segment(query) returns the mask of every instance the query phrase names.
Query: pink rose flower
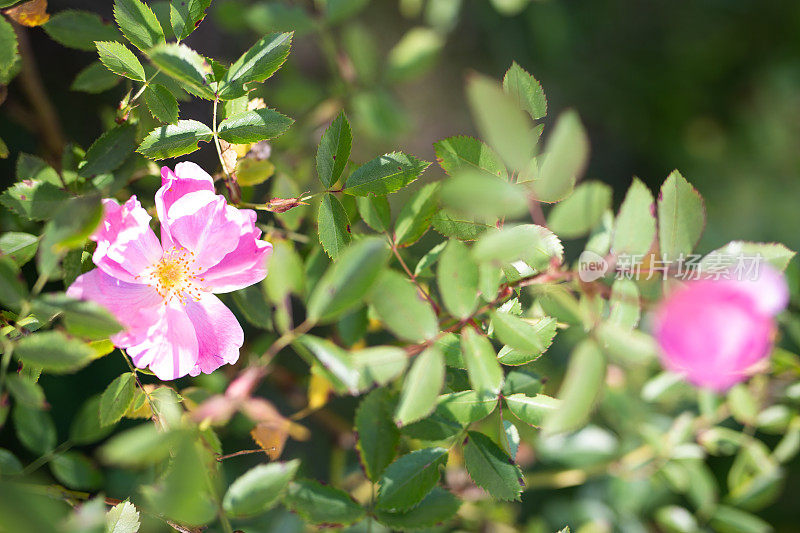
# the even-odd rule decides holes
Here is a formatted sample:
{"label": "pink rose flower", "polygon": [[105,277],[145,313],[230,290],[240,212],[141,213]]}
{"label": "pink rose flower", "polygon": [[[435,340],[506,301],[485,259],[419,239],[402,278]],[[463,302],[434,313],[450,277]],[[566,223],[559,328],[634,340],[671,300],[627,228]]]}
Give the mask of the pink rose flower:
{"label": "pink rose flower", "polygon": [[110,338],[116,346],[126,349],[137,368],[149,367],[161,380],[172,380],[188,374],[210,373],[224,364],[237,362],[244,333],[234,315],[214,294],[234,291],[259,282],[265,278],[272,245],[260,239],[261,231],[255,227],[256,213],[251,210],[240,210],[228,205],[224,197],[215,193],[212,178],[195,163],[184,162],[177,165],[174,173],[166,167],[162,168],[162,185],[155,195],[156,208],[161,224],[160,242],[149,225],[151,219],[134,195],[122,205],[112,199],[104,199],[104,219],[90,238],[98,244],[92,258],[98,268],[77,278],[66,292],[71,297],[93,301],[107,308],[126,329]]}
{"label": "pink rose flower", "polygon": [[776,329],[774,318],[788,303],[788,288],[782,275],[769,265],[760,265],[757,279],[702,279],[688,282],[665,299],[656,313],[654,333],[661,350],[661,361],[668,370],[683,374],[693,384],[721,391],[747,379],[770,354]]}

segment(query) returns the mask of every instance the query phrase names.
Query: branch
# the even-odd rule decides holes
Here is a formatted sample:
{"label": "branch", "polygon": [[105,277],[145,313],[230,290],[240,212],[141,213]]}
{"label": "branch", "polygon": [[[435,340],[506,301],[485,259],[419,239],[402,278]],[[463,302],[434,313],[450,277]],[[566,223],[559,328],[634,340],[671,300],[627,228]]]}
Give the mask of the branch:
{"label": "branch", "polygon": [[34,114],[37,120],[37,125],[47,149],[48,159],[60,168],[60,160],[65,142],[63,132],[54,106],[50,100],[43,85],[38,68],[35,62],[27,30],[18,24],[13,24],[17,36],[19,52],[22,63],[19,79],[21,86],[34,110]]}

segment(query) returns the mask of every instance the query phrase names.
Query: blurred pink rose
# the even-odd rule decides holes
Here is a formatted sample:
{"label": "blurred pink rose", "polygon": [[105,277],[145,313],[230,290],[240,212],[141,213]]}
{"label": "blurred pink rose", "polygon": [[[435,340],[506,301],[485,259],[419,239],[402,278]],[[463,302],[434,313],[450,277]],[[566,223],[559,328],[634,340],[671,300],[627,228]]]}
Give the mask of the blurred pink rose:
{"label": "blurred pink rose", "polygon": [[243,340],[243,331],[233,314],[214,294],[234,291],[259,282],[266,276],[268,259],[272,251],[271,243],[258,239],[262,232],[255,227],[256,213],[251,210],[240,210],[228,205],[224,197],[215,194],[212,178],[195,163],[185,162],[177,164],[174,173],[166,167],[162,168],[162,185],[155,197],[157,211],[161,224],[160,242],[149,225],[151,218],[133,195],[123,206],[112,199],[104,200],[104,219],[91,238],[98,243],[92,259],[98,268],[79,277],[67,290],[69,296],[96,302],[107,308],[126,329],[111,338],[115,345],[126,349],[137,368],[149,367],[161,380],[172,380],[190,374],[209,373],[226,363],[236,363]]}
{"label": "blurred pink rose", "polygon": [[749,280],[723,279],[702,279],[688,282],[665,299],[656,313],[654,330],[656,339],[660,346],[662,363],[669,370],[683,374],[695,385],[722,391],[748,378],[756,366],[769,356],[776,328],[774,318],[788,304],[788,288],[782,275],[769,265],[760,265],[758,279]]}

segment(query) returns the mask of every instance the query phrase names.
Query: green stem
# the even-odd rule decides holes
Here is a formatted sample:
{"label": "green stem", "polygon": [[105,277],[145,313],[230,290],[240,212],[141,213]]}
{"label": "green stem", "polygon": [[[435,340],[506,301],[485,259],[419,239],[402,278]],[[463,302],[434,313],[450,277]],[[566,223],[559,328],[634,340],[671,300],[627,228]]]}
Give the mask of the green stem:
{"label": "green stem", "polygon": [[2,393],[5,382],[6,377],[8,368],[10,364],[12,352],[13,352],[14,344],[3,337],[3,350],[4,350],[0,364],[0,397],[2,397]]}
{"label": "green stem", "polygon": [[73,444],[68,440],[63,443],[51,451],[39,457],[27,466],[17,475],[23,477],[32,473],[42,466],[46,464],[55,457],[71,448]]}
{"label": "green stem", "polygon": [[129,103],[129,106],[139,98],[150,84],[158,75],[161,71],[159,67],[155,73],[151,76],[149,80],[145,80],[143,84],[137,92],[131,99]]}
{"label": "green stem", "polygon": [[223,172],[228,179],[231,177],[227,169],[223,158],[221,146],[219,140],[217,122],[217,113],[219,98],[216,96],[213,102],[212,121],[212,129],[213,137],[216,149],[221,166]]}

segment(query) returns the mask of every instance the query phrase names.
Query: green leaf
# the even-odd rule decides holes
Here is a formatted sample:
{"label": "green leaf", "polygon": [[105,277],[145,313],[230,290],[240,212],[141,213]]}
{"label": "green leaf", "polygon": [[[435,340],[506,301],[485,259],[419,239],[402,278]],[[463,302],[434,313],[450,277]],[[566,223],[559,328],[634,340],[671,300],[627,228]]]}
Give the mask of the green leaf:
{"label": "green leaf", "polygon": [[403,349],[391,346],[375,346],[359,350],[351,353],[351,360],[354,367],[359,371],[361,378],[359,389],[366,389],[373,384],[384,385],[402,373],[406,368],[408,357]]}
{"label": "green leaf", "polygon": [[21,462],[8,450],[0,448],[0,474],[5,476],[22,472],[23,468]]}
{"label": "green leaf", "polygon": [[9,374],[6,379],[6,386],[9,392],[16,402],[35,409],[43,409],[46,403],[46,399],[43,391],[39,385],[33,381],[19,374]]}
{"label": "green leaf", "polygon": [[211,141],[213,137],[211,129],[201,122],[194,120],[180,120],[175,124],[158,127],[149,133],[136,150],[147,158],[158,160],[175,157],[193,152],[199,148],[198,143]]}
{"label": "green leaf", "polygon": [[438,395],[444,383],[445,371],[444,357],[441,351],[435,346],[431,346],[417,356],[403,382],[403,386],[399,402],[395,412],[394,419],[398,426],[404,426],[421,419],[430,414],[436,408]]}
{"label": "green leaf", "polygon": [[392,421],[391,401],[388,390],[380,387],[364,397],[355,413],[355,430],[358,436],[357,448],[361,462],[368,478],[376,482],[385,469],[394,459],[400,435],[396,425]]}
{"label": "green leaf", "polygon": [[438,183],[432,183],[422,187],[404,204],[395,223],[395,242],[402,247],[411,245],[421,238],[430,227],[432,218],[438,209]]}
{"label": "green leaf", "polygon": [[656,358],[658,350],[655,340],[649,335],[640,330],[623,327],[609,321],[599,324],[596,329],[597,339],[601,341],[601,346],[606,353],[617,361],[627,364],[646,364]]}
{"label": "green leaf", "polygon": [[479,392],[488,391],[494,394],[498,394],[502,388],[504,380],[503,372],[490,341],[482,335],[476,332],[470,327],[465,327],[461,334],[461,343],[463,355],[472,388]]}
{"label": "green leaf", "polygon": [[358,168],[347,178],[343,192],[356,196],[385,195],[396,191],[406,186],[417,179],[430,164],[400,152],[392,152],[371,160]]}
{"label": "green leaf", "polygon": [[609,185],[595,181],[589,181],[578,186],[570,197],[554,206],[548,217],[548,227],[562,239],[573,239],[585,236],[600,222],[603,215],[610,206],[612,198],[612,189]]}
{"label": "green leaf", "polygon": [[17,437],[19,441],[28,449],[39,454],[44,454],[53,450],[56,445],[57,439],[56,429],[51,417],[47,412],[18,403],[14,407],[12,411],[12,417]]}
{"label": "green leaf", "polygon": [[139,0],[115,0],[114,9],[114,17],[126,38],[135,46],[141,50],[146,51],[159,43],[163,43],[165,39],[162,27],[152,10],[145,4]]}
{"label": "green leaf", "polygon": [[745,258],[760,259],[780,270],[785,270],[796,253],[779,243],[761,243],[741,241],[733,241],[707,255],[699,263],[700,269],[712,268],[718,270],[725,266],[735,267],[741,259]]}
{"label": "green leaf", "polygon": [[525,224],[512,227],[505,226],[502,230],[489,232],[481,236],[472,249],[472,258],[480,263],[491,263],[499,265],[521,260],[536,270],[543,270],[547,268],[551,261],[555,260],[560,263],[563,257],[563,247],[558,238],[549,230],[541,226],[530,224]]}
{"label": "green leaf", "polygon": [[18,266],[9,257],[0,257],[0,302],[5,307],[12,309],[18,309],[22,303],[28,296],[28,289],[21,279]]}
{"label": "green leaf", "polygon": [[474,170],[507,180],[508,178],[507,171],[499,156],[488,146],[479,140],[469,136],[455,136],[433,143],[438,163],[447,174],[454,175],[463,170]]}
{"label": "green leaf", "polygon": [[70,87],[71,90],[85,92],[94,94],[98,94],[110,89],[115,86],[121,81],[119,77],[110,71],[100,62],[97,61],[90,64],[79,72],[73,81]]}
{"label": "green leaf", "polygon": [[388,259],[388,251],[385,241],[376,237],[363,239],[348,248],[329,268],[317,284],[308,301],[308,319],[314,321],[328,321],[361,303],[378,276]]}
{"label": "green leaf", "polygon": [[155,84],[150,84],[143,93],[143,97],[148,108],[152,116],[161,123],[172,124],[177,123],[179,116],[179,106],[175,97],[168,89],[161,85]]}
{"label": "green leaf", "polygon": [[[259,34],[264,34],[277,31],[289,31],[294,30],[297,35],[304,35],[316,30],[316,22],[307,11],[305,7],[297,5],[289,5],[278,3],[259,3],[251,6],[246,12],[245,16],[250,27]],[[239,12],[238,10],[230,10],[238,16]]]}
{"label": "green leaf", "polygon": [[437,272],[437,282],[443,303],[449,312],[455,317],[464,319],[470,316],[476,308],[478,301],[478,288],[479,272],[478,267],[472,259],[469,250],[466,245],[456,240],[450,240],[440,257]]}
{"label": "green leaf", "polygon": [[280,303],[290,292],[301,296],[304,292],[304,279],[302,260],[292,246],[291,241],[273,241],[273,252],[269,264],[269,275],[264,281],[266,292],[271,302]]}
{"label": "green leaf", "polygon": [[540,427],[545,419],[554,411],[559,408],[560,403],[557,399],[541,394],[536,394],[533,398],[521,393],[511,395],[504,398],[506,404],[509,410],[519,419],[535,427]]}
{"label": "green leaf", "polygon": [[430,269],[438,260],[445,247],[449,241],[443,241],[432,248],[419,260],[414,270],[414,276],[419,277],[422,275],[426,275],[430,273]]}
{"label": "green leaf", "polygon": [[369,4],[369,0],[325,0],[325,17],[329,23],[334,24],[350,18],[357,14]]}
{"label": "green leaf", "polygon": [[432,339],[436,336],[439,330],[436,314],[430,305],[423,297],[413,283],[400,274],[392,270],[385,270],[378,278],[370,293],[369,300],[380,319],[391,332],[401,339],[417,343]]}
{"label": "green leaf", "polygon": [[524,319],[505,312],[497,311],[492,311],[491,316],[495,334],[501,341],[511,349],[506,354],[501,353],[499,357],[502,364],[523,364],[533,361],[543,354],[551,345],[556,332],[556,324],[554,319],[547,317],[538,319],[534,324]]}
{"label": "green leaf", "polygon": [[729,390],[727,396],[727,401],[734,419],[744,425],[754,425],[759,411],[759,406],[758,402],[745,384],[738,384]]}
{"label": "green leaf", "polygon": [[254,143],[262,140],[271,139],[282,134],[293,124],[294,120],[272,109],[264,108],[236,114],[222,121],[218,127],[219,137],[233,144],[241,144]]}
{"label": "green leaf", "polygon": [[211,5],[211,0],[171,0],[170,5],[170,21],[174,34],[178,40],[184,39],[192,33],[200,23],[206,15],[205,11]]}
{"label": "green leaf", "polygon": [[209,100],[214,100],[214,93],[207,78],[211,71],[209,63],[195,51],[183,44],[168,43],[159,45],[146,52],[154,64],[170,76],[182,83],[183,88],[202,98]]}
{"label": "green leaf", "polygon": [[357,197],[356,201],[359,213],[362,219],[369,227],[378,232],[385,232],[391,227],[391,212],[389,202],[385,196],[365,196],[363,197]]}
{"label": "green leaf", "polygon": [[13,354],[24,363],[39,366],[46,372],[56,374],[73,372],[87,365],[93,358],[94,352],[88,345],[76,339],[68,337],[57,331],[48,331],[32,334],[20,340]]}
{"label": "green leaf", "polygon": [[313,480],[303,479],[291,483],[283,501],[288,508],[299,515],[307,522],[314,524],[322,524],[330,526],[344,526],[360,520],[364,515],[364,508],[356,503],[347,493],[340,489],[323,485]]}
{"label": "green leaf", "polygon": [[86,163],[80,170],[81,176],[91,177],[115,170],[131,155],[136,147],[136,128],[132,125],[126,124],[117,126],[101,135],[90,147],[85,156]]}
{"label": "green leaf", "polygon": [[93,302],[77,300],[67,296],[63,293],[48,293],[34,302],[33,309],[38,315],[50,317],[58,313],[62,314],[64,324],[70,334],[91,340],[100,340],[105,339],[120,331],[122,327],[110,312],[100,305]]}
{"label": "green leaf", "polygon": [[109,510],[106,516],[106,533],[136,533],[139,531],[140,523],[139,513],[134,505],[127,501],[123,501]]}
{"label": "green leaf", "polygon": [[54,185],[61,185],[62,181],[55,169],[39,157],[30,155],[25,153],[20,153],[16,163],[16,175],[17,181],[27,180],[42,181],[48,182]]}
{"label": "green leaf", "polygon": [[96,490],[102,485],[103,479],[101,471],[84,455],[79,452],[73,451],[67,451],[53,457],[50,463],[50,468],[54,476],[59,482],[72,489],[83,490]]}
{"label": "green leaf", "polygon": [[559,115],[545,146],[544,160],[541,166],[539,177],[533,184],[534,193],[539,201],[552,203],[564,199],[571,193],[576,182],[583,172],[587,164],[589,155],[589,142],[583,126],[576,112],[571,110],[567,110]]}
{"label": "green leaf", "polygon": [[703,199],[694,187],[686,181],[677,170],[671,173],[662,186],[659,197],[658,207],[659,246],[663,261],[676,262],[680,257],[690,254],[699,240],[705,225],[705,209]]}
{"label": "green leaf", "polygon": [[514,98],[505,93],[499,83],[485,76],[473,75],[467,81],[467,98],[477,127],[488,144],[493,147],[508,166],[517,170],[527,169],[532,158],[537,142],[530,119],[518,106]]}
{"label": "green leaf", "polygon": [[217,513],[220,506],[212,501],[210,491],[217,491],[215,486],[212,490],[211,466],[203,466],[212,464],[213,458],[209,450],[198,443],[196,436],[183,433],[172,450],[169,467],[155,486],[143,488],[142,492],[154,513],[186,524],[200,524],[212,521]]}
{"label": "green leaf", "polygon": [[485,418],[494,411],[498,404],[497,395],[488,391],[478,391],[469,390],[441,395],[438,399],[438,405],[436,412],[459,423],[463,427]]}
{"label": "green leaf", "polygon": [[330,189],[341,176],[350,156],[352,141],[351,127],[344,113],[340,112],[323,134],[319,143],[316,155],[316,166],[318,177],[326,189]]}
{"label": "green leaf", "polygon": [[667,533],[695,533],[700,531],[697,521],[691,512],[684,508],[674,505],[667,505],[656,510],[654,517],[658,525]]}
{"label": "green leaf", "polygon": [[543,381],[539,376],[532,372],[522,369],[510,371],[507,375],[502,393],[505,397],[520,393],[529,396],[533,396],[539,393],[543,387]]}
{"label": "green leaf", "polygon": [[125,373],[115,378],[102,394],[99,410],[100,422],[102,426],[112,425],[121,419],[133,402],[136,389],[135,375],[132,373]]}
{"label": "green leaf", "polygon": [[319,239],[327,255],[335,260],[343,250],[347,248],[351,240],[350,223],[344,208],[339,200],[332,194],[325,194],[320,203],[318,214],[318,227]]}
{"label": "green leaf", "polygon": [[463,450],[465,465],[470,476],[475,483],[481,487],[495,499],[503,501],[519,500],[523,484],[522,474],[519,468],[505,452],[487,436],[481,433],[473,432],[468,432],[468,441]]}
{"label": "green leaf", "polygon": [[69,196],[66,192],[47,182],[35,180],[31,180],[17,183],[5,190],[0,198],[0,204],[22,216],[28,219],[41,221],[49,219],[58,209]]}
{"label": "green leaf", "polygon": [[256,327],[268,329],[272,327],[272,309],[268,302],[262,285],[253,285],[233,292],[231,296],[235,305],[245,319]]}
{"label": "green leaf", "polygon": [[154,424],[148,422],[116,434],[100,448],[99,455],[106,464],[134,468],[158,463],[168,457],[172,445],[181,434],[177,432],[163,432],[156,428]]}
{"label": "green leaf", "polygon": [[461,507],[461,500],[450,492],[439,487],[434,487],[418,505],[406,511],[392,512],[377,510],[376,516],[379,521],[393,529],[402,530],[413,530],[429,528],[442,523],[452,518]]}
{"label": "green leaf", "polygon": [[233,482],[228,489],[223,500],[223,507],[228,515],[237,517],[252,516],[262,513],[275,505],[295,475],[300,463],[298,459],[287,462],[279,462],[259,465],[249,470]]}
{"label": "green leaf", "polygon": [[121,76],[137,81],[145,81],[145,73],[144,68],[137,58],[125,45],[115,41],[99,41],[95,43],[100,60],[104,66],[113,72]]}
{"label": "green leaf", "polygon": [[556,433],[576,429],[583,425],[592,410],[605,378],[606,361],[596,343],[588,339],[581,342],[572,352],[564,380],[558,394],[560,406],[545,419],[544,426],[548,433]]}
{"label": "green leaf", "polygon": [[445,465],[448,454],[448,449],[438,447],[417,450],[400,457],[388,466],[380,480],[380,485],[376,507],[381,510],[394,511],[405,511],[415,506],[435,487],[440,478],[439,467]]}
{"label": "green leaf", "polygon": [[70,439],[74,444],[80,445],[91,444],[103,439],[114,430],[114,426],[101,426],[99,413],[101,398],[100,394],[90,398],[83,404],[74,418],[73,418],[69,433]]}
{"label": "green leaf", "polygon": [[656,222],[654,216],[654,200],[649,188],[640,180],[635,177],[620,208],[615,224],[612,243],[612,250],[618,255],[644,255],[649,251],[656,235]]}
{"label": "green leaf", "polygon": [[420,26],[410,29],[389,52],[387,59],[386,78],[393,82],[401,82],[415,78],[423,74],[434,65],[444,44],[444,39],[438,32],[430,28]]}
{"label": "green leaf", "polygon": [[469,241],[474,240],[487,230],[496,228],[493,225],[456,214],[445,209],[442,209],[432,217],[432,223],[435,230],[445,236],[465,241]]}
{"label": "green leaf", "polygon": [[507,71],[503,79],[503,87],[504,91],[517,101],[520,108],[528,112],[534,120],[542,119],[547,114],[547,100],[541,84],[530,74],[514,61],[511,66]]}
{"label": "green leaf", "polygon": [[263,82],[281,67],[290,53],[293,32],[275,33],[267,35],[257,42],[235,62],[231,66],[221,83],[220,98],[228,100],[244,96],[249,91],[244,85],[253,82]]}
{"label": "green leaf", "polygon": [[15,31],[9,22],[4,17],[0,21],[0,72],[5,72],[10,70],[19,58],[18,51],[18,45]]}
{"label": "green leaf", "polygon": [[95,41],[114,41],[119,40],[123,37],[112,24],[104,21],[97,14],[84,11],[66,10],[53,15],[42,27],[51,38],[63,45],[72,48],[89,51],[95,51]]}
{"label": "green leaf", "polygon": [[304,335],[295,341],[310,351],[314,357],[330,375],[332,380],[340,382],[344,388],[352,394],[356,394],[358,391],[360,376],[357,368],[355,368],[347,352],[342,349],[329,340],[309,335]]}
{"label": "green leaf", "polygon": [[633,329],[638,325],[641,312],[640,294],[636,283],[632,280],[622,278],[614,281],[611,290],[611,295],[609,299],[609,321],[625,329]]}
{"label": "green leaf", "polygon": [[719,505],[710,520],[710,526],[716,531],[723,533],[768,533],[773,531],[773,527],[756,516],[736,508],[724,505]]}
{"label": "green leaf", "polygon": [[502,179],[471,169],[467,169],[457,174],[451,179],[444,182],[440,196],[443,205],[457,212],[466,214],[472,217],[490,222],[502,217],[515,218],[528,212],[528,193],[519,185],[510,183]]}

